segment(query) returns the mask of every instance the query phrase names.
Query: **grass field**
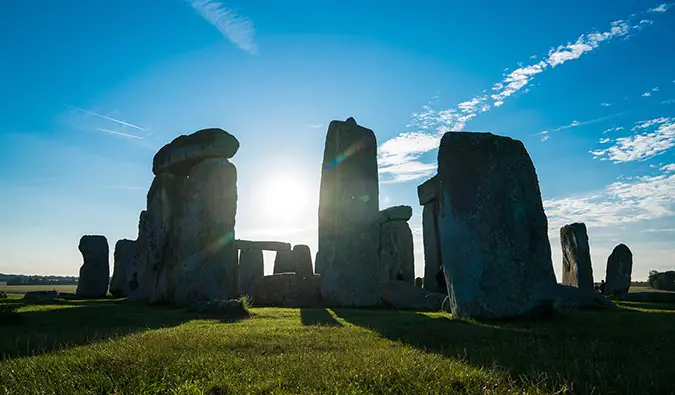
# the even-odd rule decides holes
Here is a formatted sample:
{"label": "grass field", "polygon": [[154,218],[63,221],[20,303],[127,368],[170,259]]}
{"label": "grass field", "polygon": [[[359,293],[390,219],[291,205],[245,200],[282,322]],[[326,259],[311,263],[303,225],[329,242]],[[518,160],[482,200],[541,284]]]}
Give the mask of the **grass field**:
{"label": "grass field", "polygon": [[673,389],[675,305],[624,304],[620,312],[598,311],[567,312],[551,321],[492,325],[452,319],[448,314],[366,310],[253,308],[253,318],[231,321],[198,315],[177,309],[143,306],[112,299],[55,302],[41,305],[25,305],[14,294],[0,304],[17,306],[21,319],[17,324],[0,327],[0,393],[121,394],[335,393],[423,394],[428,393],[671,393]]}
{"label": "grass field", "polygon": [[77,285],[54,285],[50,286],[46,285],[3,285],[5,286],[0,286],[0,290],[9,293],[22,294],[26,292],[32,291],[51,290],[55,289],[60,292],[70,293],[74,293],[76,289]]}

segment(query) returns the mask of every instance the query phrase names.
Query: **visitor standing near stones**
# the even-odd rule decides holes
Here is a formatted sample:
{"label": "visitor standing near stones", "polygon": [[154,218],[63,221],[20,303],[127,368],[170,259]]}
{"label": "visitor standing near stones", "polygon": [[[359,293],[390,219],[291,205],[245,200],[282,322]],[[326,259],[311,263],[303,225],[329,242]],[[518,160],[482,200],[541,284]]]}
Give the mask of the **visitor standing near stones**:
{"label": "visitor standing near stones", "polygon": [[592,290],[594,285],[589,243],[586,227],[584,223],[574,223],[561,227],[560,232],[560,238],[562,250],[563,264],[563,269],[562,273],[563,279],[562,284],[573,286],[584,289]]}
{"label": "visitor standing near stones", "polygon": [[80,269],[76,295],[80,297],[91,298],[98,298],[106,296],[108,290],[110,270],[109,263],[109,246],[105,236],[97,235],[85,235],[81,237],[78,248],[83,257],[83,264]]}
{"label": "visitor standing near stones", "polygon": [[631,282],[633,259],[632,251],[624,244],[619,244],[614,248],[607,261],[605,287],[603,294],[610,296],[620,296],[628,293]]}

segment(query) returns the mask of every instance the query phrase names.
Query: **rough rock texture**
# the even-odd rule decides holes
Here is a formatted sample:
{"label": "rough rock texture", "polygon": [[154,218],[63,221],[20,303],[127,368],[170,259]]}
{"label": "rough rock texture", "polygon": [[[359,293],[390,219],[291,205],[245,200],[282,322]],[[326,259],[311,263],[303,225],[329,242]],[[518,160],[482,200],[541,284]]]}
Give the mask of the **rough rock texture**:
{"label": "rough rock texture", "polygon": [[379,212],[379,222],[383,223],[397,220],[408,221],[412,216],[412,207],[405,205],[401,205],[390,207]]}
{"label": "rough rock texture", "polygon": [[273,274],[282,273],[286,273],[295,272],[295,258],[294,254],[292,250],[288,251],[277,251],[275,258],[273,270]]}
{"label": "rough rock texture", "polygon": [[235,244],[237,248],[242,250],[247,249],[256,249],[274,251],[286,251],[291,250],[291,245],[290,243],[274,241],[259,241],[239,240],[235,240]]}
{"label": "rough rock texture", "polygon": [[318,306],[321,302],[321,276],[317,275],[313,275],[308,277],[302,277],[292,273],[281,273],[268,276],[261,277],[253,281],[253,303],[257,306],[307,307],[310,306]]}
{"label": "rough rock texture", "polygon": [[533,164],[521,141],[486,133],[450,132],[443,135],[438,155],[438,174],[440,185],[438,226],[441,243],[442,260],[449,292],[451,309],[454,316],[481,319],[500,319],[528,314],[544,303],[551,303],[550,290],[557,284],[552,264],[546,217],[543,209],[538,181]]}
{"label": "rough rock texture", "polygon": [[415,283],[414,283],[416,287],[423,288],[423,282],[424,282],[423,278],[419,277],[415,278]]}
{"label": "rough rock texture", "polygon": [[136,253],[136,246],[135,241],[127,239],[121,239],[116,242],[114,254],[114,266],[113,275],[110,284],[110,293],[116,297],[126,297],[129,293],[129,285],[127,281],[127,272],[132,264]]}
{"label": "rough rock texture", "polygon": [[156,176],[164,172],[170,172],[175,174],[184,176],[188,175],[194,166],[202,160],[210,158],[232,158],[236,153],[239,148],[239,141],[232,135],[222,129],[214,128],[200,130],[190,135],[181,135],[160,149],[153,158],[153,172]]}
{"label": "rough rock texture", "polygon": [[241,250],[239,254],[239,291],[240,295],[247,295],[251,296],[253,293],[252,285],[254,280],[264,276],[264,259],[262,250],[258,249],[250,249],[246,250]]}
{"label": "rough rock texture", "polygon": [[322,294],[324,302],[328,305],[339,306],[370,306],[379,304],[379,274],[378,255],[379,233],[379,195],[376,139],[372,130],[359,126],[352,117],[343,122],[333,120],[328,127],[322,167],[319,206],[319,251],[317,267],[322,276]]}
{"label": "rough rock texture", "polygon": [[293,247],[294,262],[295,266],[294,270],[296,274],[302,277],[306,277],[314,275],[313,270],[312,259],[310,250],[309,246],[300,244]]}
{"label": "rough rock texture", "polygon": [[407,309],[419,311],[440,311],[442,303],[446,296],[445,294],[437,293],[432,293],[415,286],[411,283],[400,281],[385,281],[380,283],[381,302],[383,306],[398,309]]}
{"label": "rough rock texture", "polygon": [[549,298],[554,301],[553,307],[558,310],[569,309],[617,309],[619,308],[602,295],[592,289],[587,289],[564,285],[556,284],[549,293]]}
{"label": "rough rock texture", "polygon": [[417,189],[419,204],[423,206],[437,199],[438,196],[439,182],[440,181],[438,175],[435,175],[428,180],[418,186]]}
{"label": "rough rock texture", "polygon": [[104,236],[96,235],[84,235],[80,240],[78,248],[82,255],[84,262],[80,269],[76,295],[80,297],[103,297],[107,294],[109,282],[110,269],[109,264],[109,246],[107,240]]}
{"label": "rough rock texture", "polygon": [[619,296],[627,293],[630,287],[632,270],[632,253],[628,247],[624,244],[619,244],[614,249],[608,258],[606,269],[605,290],[604,294],[611,296]]}
{"label": "rough rock texture", "polygon": [[380,231],[379,261],[380,267],[380,281],[403,281],[411,284],[415,281],[414,264],[413,237],[408,221],[403,220],[398,220],[382,223]]}
{"label": "rough rock texture", "polygon": [[236,296],[238,292],[238,263],[234,229],[237,204],[237,172],[235,166],[226,159],[220,158],[204,159],[194,166],[185,185],[184,192],[184,203],[182,213],[177,221],[176,264],[173,270],[175,292],[173,302],[177,304],[187,304],[201,300],[226,299]]}
{"label": "rough rock texture", "polygon": [[582,223],[575,223],[563,226],[560,230],[560,236],[563,260],[563,276],[562,283],[566,285],[575,286],[579,288],[590,290],[594,290],[594,285],[589,243],[586,226]]}
{"label": "rough rock texture", "polygon": [[442,273],[442,268],[440,242],[438,233],[437,220],[437,210],[435,202],[429,202],[423,206],[423,216],[422,220],[424,253],[425,264],[424,269],[424,289],[431,292],[447,294],[447,288],[444,280],[439,282],[439,273]]}

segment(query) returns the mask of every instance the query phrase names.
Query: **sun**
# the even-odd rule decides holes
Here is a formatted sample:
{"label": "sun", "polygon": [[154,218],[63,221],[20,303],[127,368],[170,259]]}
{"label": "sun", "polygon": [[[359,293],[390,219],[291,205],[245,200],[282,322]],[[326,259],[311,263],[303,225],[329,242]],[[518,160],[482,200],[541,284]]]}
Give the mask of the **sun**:
{"label": "sun", "polygon": [[306,184],[299,179],[291,176],[285,176],[283,177],[275,177],[266,183],[264,189],[264,197],[261,208],[265,215],[272,218],[290,220],[306,215],[311,198],[311,192]]}

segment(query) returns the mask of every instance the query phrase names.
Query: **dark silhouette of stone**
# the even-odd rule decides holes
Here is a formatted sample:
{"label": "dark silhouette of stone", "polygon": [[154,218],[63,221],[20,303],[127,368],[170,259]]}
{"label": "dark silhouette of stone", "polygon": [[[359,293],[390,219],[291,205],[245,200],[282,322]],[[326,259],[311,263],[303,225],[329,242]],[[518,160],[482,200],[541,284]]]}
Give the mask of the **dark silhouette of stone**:
{"label": "dark silhouette of stone", "polygon": [[562,284],[567,285],[574,286],[582,289],[593,290],[594,285],[589,243],[586,226],[582,223],[574,223],[572,224],[563,226],[560,230],[560,236],[563,260],[563,277]]}
{"label": "dark silhouette of stone", "polygon": [[415,286],[421,288],[423,288],[423,278],[419,277],[416,277],[415,280]]}
{"label": "dark silhouette of stone", "polygon": [[252,287],[253,281],[257,278],[264,276],[264,260],[262,250],[258,249],[245,249],[240,251],[239,256],[239,293],[242,295],[247,295],[251,296],[253,291]]}
{"label": "dark silhouette of stone", "polygon": [[181,135],[160,149],[153,158],[153,173],[157,175],[164,172],[170,172],[178,175],[187,176],[196,164],[206,159],[213,158],[223,158],[228,159],[233,157],[239,148],[239,142],[233,135],[219,128],[210,128],[201,130],[189,135]]}
{"label": "dark silhouette of stone", "polygon": [[238,296],[238,263],[234,229],[237,204],[237,172],[235,166],[225,158],[212,158],[203,160],[193,167],[184,188],[184,200],[182,213],[176,223],[176,263],[171,276],[175,284],[174,303],[183,305],[202,300],[227,299]]}
{"label": "dark silhouette of stone", "polygon": [[114,266],[113,275],[111,280],[109,289],[111,294],[116,297],[126,297],[129,293],[129,285],[127,281],[127,272],[133,263],[134,257],[136,253],[136,246],[135,241],[127,239],[121,239],[116,242],[114,254]]}
{"label": "dark silhouette of stone", "polygon": [[551,259],[551,251],[547,233],[547,221],[542,204],[536,172],[526,149],[520,141],[487,133],[450,132],[443,135],[438,155],[439,201],[438,225],[441,243],[442,260],[449,293],[449,300],[453,316],[481,319],[499,319],[526,315],[545,304],[554,305],[556,296],[553,291],[557,285]]}
{"label": "dark silhouette of stone", "polygon": [[412,216],[412,207],[405,205],[400,205],[398,206],[394,206],[380,211],[379,215],[380,217],[379,221],[382,223],[399,220],[404,221],[408,221]]}
{"label": "dark silhouette of stone", "polygon": [[414,274],[414,262],[413,239],[412,232],[408,223],[406,220],[396,220],[381,224],[380,235],[379,257],[380,271],[380,281],[389,281],[398,280],[413,284],[415,278]]}
{"label": "dark silhouette of stone", "polygon": [[313,270],[311,252],[309,246],[300,244],[293,247],[294,263],[295,267],[294,270],[296,274],[302,277],[306,277],[314,275]]}
{"label": "dark silhouette of stone", "polygon": [[290,251],[277,251],[275,258],[273,270],[273,274],[284,273],[295,273],[295,257],[293,251],[289,250]]}
{"label": "dark silhouette of stone", "polygon": [[379,304],[379,273],[378,256],[379,234],[379,195],[376,139],[372,130],[359,126],[352,117],[343,122],[332,120],[328,129],[322,165],[319,207],[319,252],[316,267],[322,278],[322,297],[326,304],[336,306],[370,306]]}
{"label": "dark silhouette of stone", "polygon": [[253,303],[258,306],[299,307],[307,307],[318,306],[321,302],[321,278],[318,274],[307,277],[298,276],[294,273],[280,273],[272,275],[261,277],[254,280],[253,285]]}
{"label": "dark silhouette of stone", "polygon": [[234,241],[237,248],[242,250],[247,249],[256,249],[272,251],[286,251],[291,250],[291,245],[290,243],[274,241],[259,241],[239,240],[239,239]]}
{"label": "dark silhouette of stone", "polygon": [[438,194],[439,182],[439,178],[437,174],[418,186],[417,189],[418,197],[420,205],[424,206],[424,205],[437,199]]}
{"label": "dark silhouette of stone", "polygon": [[406,309],[420,311],[440,311],[442,303],[446,296],[445,294],[437,293],[432,293],[418,287],[411,283],[402,281],[385,281],[380,283],[380,288],[382,303],[383,306],[397,309]]}
{"label": "dark silhouette of stone", "polygon": [[423,208],[422,222],[423,230],[424,260],[425,264],[424,269],[424,289],[431,292],[447,294],[447,289],[444,278],[439,281],[438,273],[442,265],[442,261],[438,225],[438,195],[439,181],[438,174],[418,186],[418,199]]}
{"label": "dark silhouette of stone", "polygon": [[49,291],[31,291],[24,293],[23,300],[30,303],[39,303],[51,301],[59,297],[60,296],[59,292],[55,290]]}
{"label": "dark silhouette of stone", "polygon": [[606,271],[605,288],[604,294],[610,296],[619,296],[627,294],[629,290],[631,282],[632,266],[632,253],[628,247],[624,244],[619,244],[614,248],[607,261]]}
{"label": "dark silhouette of stone", "polygon": [[110,269],[109,264],[109,248],[107,240],[104,236],[98,235],[84,235],[80,240],[78,248],[82,255],[84,262],[80,269],[76,295],[80,297],[91,298],[103,297],[107,294],[109,282]]}

